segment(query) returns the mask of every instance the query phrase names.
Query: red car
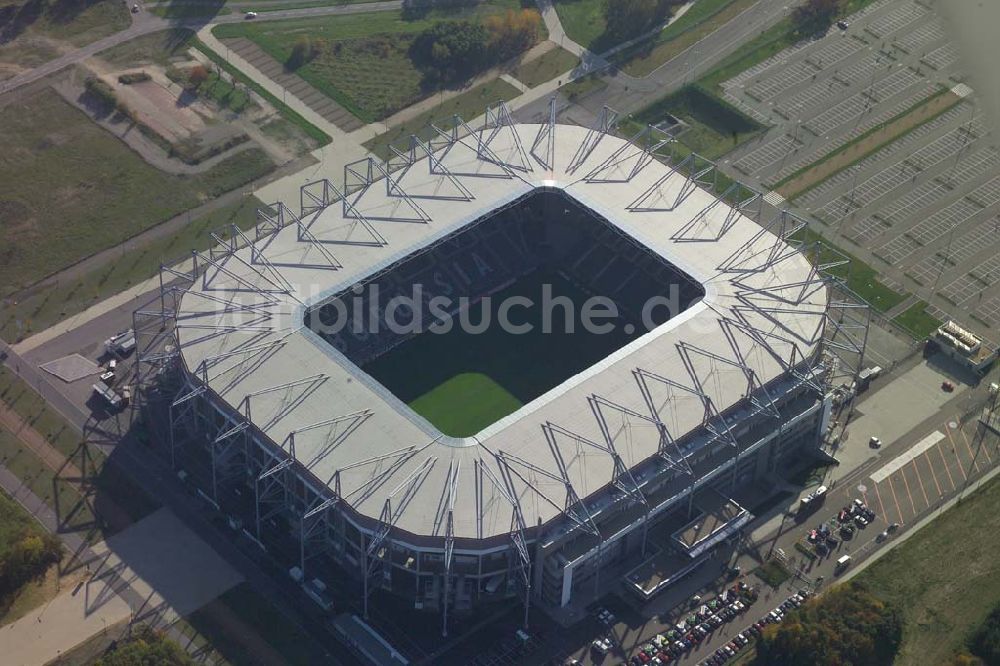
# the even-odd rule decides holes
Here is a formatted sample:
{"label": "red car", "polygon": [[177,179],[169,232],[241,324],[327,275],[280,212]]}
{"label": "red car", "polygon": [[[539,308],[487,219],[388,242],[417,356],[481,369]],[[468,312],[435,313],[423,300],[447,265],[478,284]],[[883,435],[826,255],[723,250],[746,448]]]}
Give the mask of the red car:
{"label": "red car", "polygon": [[953,391],[955,387],[953,383],[949,381],[944,381],[941,385],[942,390],[949,393]]}

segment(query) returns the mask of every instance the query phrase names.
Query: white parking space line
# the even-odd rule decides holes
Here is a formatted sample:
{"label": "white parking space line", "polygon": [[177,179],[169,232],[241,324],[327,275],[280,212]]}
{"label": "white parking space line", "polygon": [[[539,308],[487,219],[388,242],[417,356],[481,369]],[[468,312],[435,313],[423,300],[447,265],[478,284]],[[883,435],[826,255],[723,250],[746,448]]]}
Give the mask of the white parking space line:
{"label": "white parking space line", "polygon": [[887,478],[912,460],[932,447],[946,437],[941,431],[935,431],[923,439],[896,458],[878,470],[871,474],[871,478],[875,483],[879,483]]}

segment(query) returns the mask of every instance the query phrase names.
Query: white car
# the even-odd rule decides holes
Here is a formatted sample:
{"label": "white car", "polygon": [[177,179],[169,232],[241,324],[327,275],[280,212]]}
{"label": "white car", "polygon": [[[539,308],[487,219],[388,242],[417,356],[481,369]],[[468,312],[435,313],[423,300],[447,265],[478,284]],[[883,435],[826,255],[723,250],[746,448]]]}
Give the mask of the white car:
{"label": "white car", "polygon": [[257,18],[258,14],[257,12],[253,11],[249,11],[245,13],[245,19],[253,19]]}

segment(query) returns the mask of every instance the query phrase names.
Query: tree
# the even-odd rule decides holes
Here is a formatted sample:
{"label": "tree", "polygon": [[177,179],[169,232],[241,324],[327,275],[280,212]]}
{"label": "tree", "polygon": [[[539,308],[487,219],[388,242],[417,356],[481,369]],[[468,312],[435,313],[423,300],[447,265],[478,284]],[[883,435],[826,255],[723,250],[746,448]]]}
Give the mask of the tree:
{"label": "tree", "polygon": [[848,664],[879,666],[892,664],[902,639],[902,621],[898,611],[877,598],[857,583],[847,583],[835,587],[822,596],[789,613],[783,622],[766,628],[758,643],[755,665],[764,666],[798,666],[802,664],[817,666],[837,666]]}
{"label": "tree", "polygon": [[461,21],[444,21],[435,24],[418,35],[411,48],[411,55],[416,63],[424,67],[431,76],[445,82],[464,78],[481,70],[488,61],[488,47],[489,35],[484,25],[463,20]]}
{"label": "tree", "polygon": [[295,42],[285,64],[288,69],[295,70],[314,59],[319,53],[319,47],[312,39],[307,36],[300,36]]}
{"label": "tree", "polygon": [[504,15],[492,15],[486,19],[485,25],[489,35],[488,49],[493,61],[505,60],[521,53],[535,44],[538,40],[542,19],[538,11],[533,9],[523,9],[517,12],[509,9]]}
{"label": "tree", "polygon": [[792,19],[796,26],[804,32],[811,34],[825,31],[834,21],[840,10],[840,0],[806,0],[804,3],[794,8],[792,14]]}
{"label": "tree", "polygon": [[969,642],[970,651],[990,666],[1000,665],[1000,605],[994,607],[992,611],[972,635]]}
{"label": "tree", "polygon": [[619,40],[635,37],[667,19],[670,14],[671,6],[677,4],[679,0],[604,0],[604,14],[606,25],[606,33],[614,39]]}
{"label": "tree", "polygon": [[188,72],[188,83],[190,87],[196,89],[202,85],[209,78],[209,73],[206,67],[200,64],[192,67]]}

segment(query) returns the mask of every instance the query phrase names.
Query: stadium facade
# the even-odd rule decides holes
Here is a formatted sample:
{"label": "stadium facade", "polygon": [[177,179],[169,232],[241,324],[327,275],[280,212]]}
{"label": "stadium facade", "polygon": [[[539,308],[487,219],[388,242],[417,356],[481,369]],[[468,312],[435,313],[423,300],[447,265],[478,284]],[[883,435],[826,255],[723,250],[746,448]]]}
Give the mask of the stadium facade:
{"label": "stadium facade", "polygon": [[[671,138],[650,126],[627,141],[613,134],[614,112],[605,110],[591,129],[548,123],[519,125],[499,103],[475,130],[457,119],[450,130],[436,129],[382,163],[371,158],[348,166],[337,184],[326,178],[303,186],[297,211],[280,202],[260,211],[257,227],[245,232],[233,227],[215,235],[219,246],[163,270],[160,302],[135,313],[141,406],[163,416],[164,452],[182,477],[237,530],[286,564],[320,604],[328,584],[345,575],[359,580],[365,609],[374,590],[384,590],[418,607],[447,613],[514,597],[555,608],[598,590],[602,573],[652,551],[649,532],[678,524],[672,543],[679,573],[743,527],[752,516],[729,498],[734,489],[770,474],[792,457],[813,454],[831,418],[831,387],[852,382],[863,358],[869,311],[843,297],[846,259],[798,242],[802,221],[766,205],[760,194],[729,180],[697,155],[676,156]],[[669,283],[681,285],[685,308],[471,437],[447,437],[359,367],[400,340],[317,333],[308,322],[357,285],[381,284],[393,293],[412,283],[447,284],[456,292],[482,296],[551,260],[560,272],[632,310]],[[588,224],[557,220],[573,208],[593,217]],[[550,220],[525,232],[524,218]]]}

